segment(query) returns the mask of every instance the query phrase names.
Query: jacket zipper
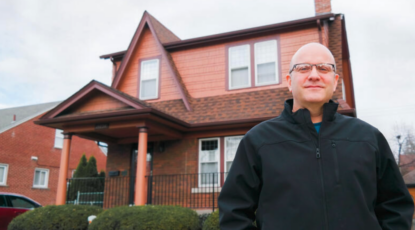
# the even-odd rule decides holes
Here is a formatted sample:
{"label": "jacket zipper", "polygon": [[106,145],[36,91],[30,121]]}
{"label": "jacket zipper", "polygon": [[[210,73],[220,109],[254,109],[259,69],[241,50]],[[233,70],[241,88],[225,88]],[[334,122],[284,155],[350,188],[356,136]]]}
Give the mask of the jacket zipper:
{"label": "jacket zipper", "polygon": [[339,184],[340,183],[339,176],[338,158],[337,153],[336,144],[333,140],[332,142],[332,147],[334,151],[334,156],[335,166],[335,170],[336,184]]}
{"label": "jacket zipper", "polygon": [[318,145],[316,145],[316,157],[318,161],[320,170],[320,176],[322,188],[323,198],[324,217],[325,221],[325,229],[328,230],[329,230],[328,219],[327,215],[326,196],[324,186],[323,169],[321,160],[320,143],[320,135],[323,127],[324,121],[324,113],[323,111],[322,123],[320,129],[318,133]]}
{"label": "jacket zipper", "polygon": [[[326,196],[324,186],[323,169],[321,160],[320,145],[320,134],[322,130],[323,124],[325,122],[323,122],[321,126],[318,135],[318,145],[316,149],[316,157],[318,161],[320,169],[320,176],[322,188],[323,198],[323,205],[324,211],[325,225],[327,230],[329,230],[328,223],[327,211],[326,200]],[[324,121],[324,112],[323,114],[323,121]]]}

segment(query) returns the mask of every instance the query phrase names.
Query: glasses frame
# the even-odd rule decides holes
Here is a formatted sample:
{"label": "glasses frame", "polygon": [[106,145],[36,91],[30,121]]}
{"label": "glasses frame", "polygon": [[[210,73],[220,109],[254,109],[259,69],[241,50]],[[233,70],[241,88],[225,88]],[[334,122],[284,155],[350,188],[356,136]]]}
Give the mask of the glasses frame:
{"label": "glasses frame", "polygon": [[290,75],[294,70],[294,68],[298,65],[302,65],[306,64],[311,66],[311,68],[314,66],[316,66],[317,69],[317,65],[328,64],[326,65],[331,65],[333,68],[333,72],[336,72],[336,68],[335,64],[327,63],[310,64],[308,64],[310,63],[297,63],[296,65],[295,63],[289,72]]}

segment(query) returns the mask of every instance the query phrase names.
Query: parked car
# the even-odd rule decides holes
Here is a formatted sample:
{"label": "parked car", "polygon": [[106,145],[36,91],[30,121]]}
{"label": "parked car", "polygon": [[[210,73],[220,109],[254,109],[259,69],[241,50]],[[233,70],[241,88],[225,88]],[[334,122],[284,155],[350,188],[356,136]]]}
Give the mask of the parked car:
{"label": "parked car", "polygon": [[25,212],[41,206],[39,203],[29,198],[19,194],[0,192],[0,230],[7,230],[7,225],[11,222],[13,218]]}

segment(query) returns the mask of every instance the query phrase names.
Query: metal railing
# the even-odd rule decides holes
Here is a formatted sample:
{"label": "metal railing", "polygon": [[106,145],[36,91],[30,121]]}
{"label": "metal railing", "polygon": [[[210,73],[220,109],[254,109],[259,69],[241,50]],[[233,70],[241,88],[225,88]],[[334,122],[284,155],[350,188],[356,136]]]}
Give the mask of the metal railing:
{"label": "metal railing", "polygon": [[[220,173],[179,174],[169,175],[160,175],[146,176],[147,182],[147,204],[160,205],[177,205],[194,209],[211,209],[214,211],[218,206],[216,202],[226,177],[227,173]],[[134,193],[135,177],[126,177],[88,178],[76,178],[68,180],[67,199],[66,204],[75,204],[96,205],[105,208],[134,204]]]}
{"label": "metal railing", "polygon": [[108,178],[78,178],[68,179],[67,194],[66,204],[73,204],[96,205],[101,207],[108,208],[125,205],[131,204],[133,200],[130,194],[129,190],[131,182],[135,178],[127,177],[110,177]]}
{"label": "metal railing", "polygon": [[194,209],[205,209],[210,208],[214,211],[217,207],[217,199],[224,181],[227,174],[222,172],[220,173],[209,173],[189,174],[159,175],[147,176],[148,180],[148,188],[147,203],[157,205],[177,205]]}

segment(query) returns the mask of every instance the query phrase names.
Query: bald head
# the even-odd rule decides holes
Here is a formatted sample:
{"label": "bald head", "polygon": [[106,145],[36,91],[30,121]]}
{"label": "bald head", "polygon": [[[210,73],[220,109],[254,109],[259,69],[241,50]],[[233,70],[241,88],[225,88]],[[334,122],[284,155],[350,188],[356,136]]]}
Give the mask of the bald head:
{"label": "bald head", "polygon": [[[299,49],[297,51],[293,56],[290,63],[290,70],[292,69],[293,65],[300,63],[308,63],[312,64],[323,63],[328,63],[335,64],[335,60],[330,50],[325,46],[319,43],[309,43],[305,45],[304,45]],[[310,62],[311,59],[313,63]]]}

